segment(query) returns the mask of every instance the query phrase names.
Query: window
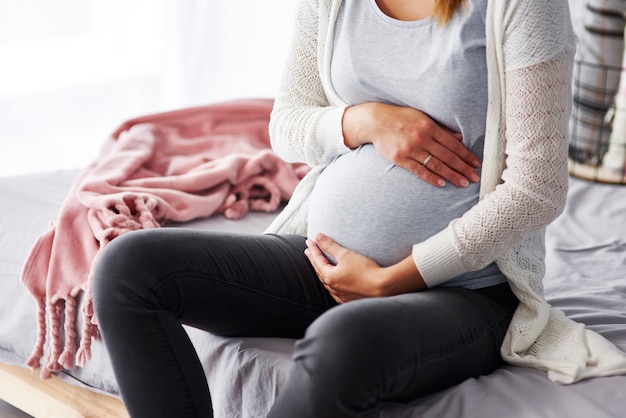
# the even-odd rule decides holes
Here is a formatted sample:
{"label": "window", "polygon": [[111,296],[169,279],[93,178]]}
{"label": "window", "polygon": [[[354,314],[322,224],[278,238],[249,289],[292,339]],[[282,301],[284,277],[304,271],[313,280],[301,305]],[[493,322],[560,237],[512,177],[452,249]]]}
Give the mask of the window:
{"label": "window", "polygon": [[296,2],[274,0],[229,2],[216,0],[74,0],[3,0],[0,4],[0,142],[0,175],[83,167],[94,159],[104,138],[124,120],[145,114],[242,97],[272,97],[276,90],[291,36]]}

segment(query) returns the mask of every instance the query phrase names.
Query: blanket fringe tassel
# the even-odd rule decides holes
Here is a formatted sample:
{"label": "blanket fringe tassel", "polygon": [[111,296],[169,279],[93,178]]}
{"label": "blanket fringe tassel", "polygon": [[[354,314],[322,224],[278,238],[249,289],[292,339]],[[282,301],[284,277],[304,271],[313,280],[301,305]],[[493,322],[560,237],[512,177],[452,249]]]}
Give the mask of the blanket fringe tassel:
{"label": "blanket fringe tassel", "polygon": [[[80,289],[74,289],[66,299],[59,299],[53,302],[48,302],[43,298],[37,302],[38,308],[38,327],[37,339],[33,351],[25,364],[33,370],[40,368],[40,378],[49,379],[53,373],[66,369],[71,369],[76,365],[83,367],[91,357],[91,345],[92,339],[97,333],[97,326],[91,322],[91,316],[85,316],[80,344],[77,351],[76,342],[78,336],[76,332],[76,297]],[[49,312],[50,330],[49,345],[43,367],[42,362],[46,340],[47,317],[45,312]]]}

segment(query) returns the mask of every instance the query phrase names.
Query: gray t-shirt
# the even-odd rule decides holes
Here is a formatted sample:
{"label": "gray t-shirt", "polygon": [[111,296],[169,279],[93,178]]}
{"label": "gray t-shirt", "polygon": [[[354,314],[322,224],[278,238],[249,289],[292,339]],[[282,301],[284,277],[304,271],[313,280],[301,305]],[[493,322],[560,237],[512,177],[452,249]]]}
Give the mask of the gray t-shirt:
{"label": "gray t-shirt", "polygon": [[[342,3],[335,30],[331,74],[332,85],[343,100],[352,105],[372,101],[413,107],[422,111],[438,122],[463,135],[463,141],[477,156],[482,157],[487,105],[487,80],[484,21],[487,0],[470,0],[445,27],[439,27],[434,20],[400,21],[383,14],[374,0],[346,0]],[[396,263],[409,255],[413,245],[426,239],[444,229],[452,219],[459,217],[478,202],[479,184],[472,183],[464,189],[449,184],[442,188],[432,186],[406,170],[396,166],[381,156],[372,144],[366,144],[335,159],[321,174],[311,195],[308,234],[311,238],[318,232],[323,232],[344,246],[367,256],[384,266]],[[444,284],[478,288],[506,281],[494,263],[479,271],[467,273]]]}

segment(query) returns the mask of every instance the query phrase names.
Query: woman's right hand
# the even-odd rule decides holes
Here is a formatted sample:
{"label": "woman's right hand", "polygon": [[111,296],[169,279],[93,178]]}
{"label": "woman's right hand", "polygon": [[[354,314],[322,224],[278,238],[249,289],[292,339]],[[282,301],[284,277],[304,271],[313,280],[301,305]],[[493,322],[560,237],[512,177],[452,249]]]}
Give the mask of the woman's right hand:
{"label": "woman's right hand", "polygon": [[454,133],[417,109],[373,102],[347,107],[343,119],[343,130],[345,145],[352,149],[366,143],[372,143],[381,155],[396,165],[413,173],[430,184],[441,187],[448,181],[459,187],[465,187],[471,182],[480,181],[475,169],[480,166],[480,160],[462,142],[461,133]]}

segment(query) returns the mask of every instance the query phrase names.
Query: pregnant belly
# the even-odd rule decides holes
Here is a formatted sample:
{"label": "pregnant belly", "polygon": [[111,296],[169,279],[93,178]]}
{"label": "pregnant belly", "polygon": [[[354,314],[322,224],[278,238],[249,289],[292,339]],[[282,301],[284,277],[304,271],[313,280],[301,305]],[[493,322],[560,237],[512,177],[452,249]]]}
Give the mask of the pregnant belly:
{"label": "pregnant belly", "polygon": [[307,234],[311,239],[319,232],[325,233],[343,246],[367,256],[383,266],[394,264],[410,254],[413,245],[424,240],[445,228],[451,220],[460,216],[478,201],[478,183],[462,189],[448,184],[442,188],[433,187],[406,170],[394,165],[381,156],[372,145],[368,144],[335,159],[320,175],[311,196]]}

